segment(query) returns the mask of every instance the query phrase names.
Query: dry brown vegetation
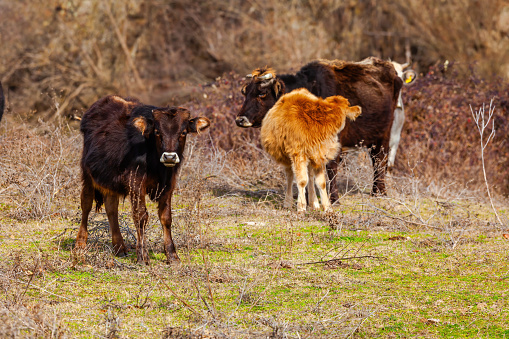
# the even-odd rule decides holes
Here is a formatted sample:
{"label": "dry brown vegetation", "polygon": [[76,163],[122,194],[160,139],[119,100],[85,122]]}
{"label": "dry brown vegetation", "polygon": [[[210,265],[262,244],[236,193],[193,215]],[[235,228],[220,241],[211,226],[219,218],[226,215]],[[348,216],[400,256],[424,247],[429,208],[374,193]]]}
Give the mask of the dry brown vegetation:
{"label": "dry brown vegetation", "polygon": [[[266,2],[228,0],[186,1],[86,1],[0,0],[0,79],[6,88],[8,108],[0,129],[0,337],[93,337],[236,338],[507,337],[509,241],[507,201],[509,148],[505,140],[509,129],[507,87],[509,11],[504,0],[486,1],[312,1]],[[238,129],[233,122],[243,100],[240,90],[245,72],[269,64],[281,72],[295,70],[314,58],[360,59],[372,55],[404,61],[408,50],[420,75],[415,84],[403,90],[407,117],[394,171],[389,177],[387,197],[369,198],[372,170],[366,151],[347,154],[339,179],[343,195],[331,214],[309,213],[303,217],[282,208],[285,181],[283,172],[260,148],[258,130]],[[134,255],[122,259],[113,256],[105,213],[91,215],[89,247],[84,251],[72,251],[79,222],[79,162],[82,140],[73,119],[100,96],[108,94],[135,95],[152,104],[176,103],[212,120],[210,132],[188,141],[184,165],[173,201],[175,242],[183,262],[178,266],[166,266],[161,245],[162,234],[154,204],[149,205],[151,217],[147,234],[152,266],[136,266]],[[496,135],[485,150],[487,176],[502,223],[498,221],[487,200],[479,146],[479,135],[470,113],[493,101]],[[121,206],[120,225],[127,244],[134,249],[135,239],[128,201]]]}
{"label": "dry brown vegetation", "polygon": [[197,95],[195,86],[212,80],[226,72],[245,74],[258,66],[270,65],[280,71],[295,69],[315,58],[358,60],[371,55],[403,62],[411,58],[417,71],[426,72],[430,65],[448,60],[459,62],[462,73],[470,73],[468,66],[477,61],[476,67],[483,78],[498,75],[507,79],[509,70],[509,8],[505,0],[479,1],[468,0],[432,1],[394,0],[381,2],[370,0],[347,1],[343,0],[266,2],[231,0],[211,0],[192,2],[182,0],[164,1],[135,0],[107,1],[61,1],[21,0],[0,2],[0,78],[7,87],[10,111],[25,116],[51,118],[78,115],[95,100],[107,94],[136,95],[155,104],[164,104],[175,99],[179,103]]}
{"label": "dry brown vegetation", "polygon": [[[36,131],[31,125],[20,125],[14,130],[1,130],[0,229],[0,335],[4,337],[82,337],[249,338],[366,338],[383,336],[468,337],[480,334],[489,337],[508,335],[505,325],[508,314],[506,285],[509,241],[482,196],[458,185],[434,194],[423,188],[423,180],[416,173],[390,178],[388,198],[370,198],[371,167],[366,153],[349,154],[340,176],[344,195],[331,214],[310,213],[303,217],[282,208],[285,182],[282,172],[255,143],[248,143],[234,152],[215,147],[212,134],[189,140],[187,155],[173,202],[173,234],[183,263],[177,266],[166,266],[155,203],[148,205],[151,217],[147,235],[151,267],[136,265],[134,251],[126,258],[113,257],[105,213],[96,213],[91,217],[89,245],[85,251],[72,251],[80,218],[78,181],[80,137],[63,126],[53,126],[51,131]],[[127,245],[134,250],[135,239],[128,201],[121,205],[120,225]],[[501,209],[502,218],[507,222],[507,210]],[[47,155],[41,161],[37,153]]]}

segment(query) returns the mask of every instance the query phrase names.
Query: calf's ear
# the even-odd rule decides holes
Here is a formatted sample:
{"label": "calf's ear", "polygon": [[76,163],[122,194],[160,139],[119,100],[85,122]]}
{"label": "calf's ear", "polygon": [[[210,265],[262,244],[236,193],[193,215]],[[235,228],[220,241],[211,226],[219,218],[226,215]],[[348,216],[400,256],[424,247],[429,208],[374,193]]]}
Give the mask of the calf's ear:
{"label": "calf's ear", "polygon": [[203,131],[209,127],[210,125],[210,121],[208,118],[202,117],[198,117],[200,118],[194,118],[189,120],[189,124],[188,131],[190,133],[199,133]]}
{"label": "calf's ear", "polygon": [[351,106],[346,109],[346,114],[349,119],[353,121],[361,114],[362,110],[360,106]]}
{"label": "calf's ear", "polygon": [[153,130],[154,126],[153,121],[149,118],[142,116],[136,116],[132,121],[133,126],[138,130],[147,138]]}

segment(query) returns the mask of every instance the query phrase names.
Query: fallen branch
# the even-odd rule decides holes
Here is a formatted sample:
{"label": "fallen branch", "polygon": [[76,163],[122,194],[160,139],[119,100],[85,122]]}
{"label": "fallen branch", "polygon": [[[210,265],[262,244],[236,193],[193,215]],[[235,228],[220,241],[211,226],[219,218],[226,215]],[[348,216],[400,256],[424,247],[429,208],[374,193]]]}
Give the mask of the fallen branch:
{"label": "fallen branch", "polygon": [[200,315],[201,317],[201,313],[197,311],[188,303],[177,295],[175,291],[166,283],[160,275],[153,271],[150,271],[152,274],[159,278],[159,281],[171,292],[174,297],[178,300],[185,306],[195,314]]}
{"label": "fallen branch", "polygon": [[[405,218],[398,217],[390,214],[386,211],[382,209],[375,206],[366,204],[361,204],[367,206],[368,206],[377,210],[383,213],[385,217],[388,217],[393,219],[402,221],[406,223],[414,224],[415,225],[427,227],[441,230],[441,228],[420,222],[413,221],[404,219]],[[367,213],[369,212],[365,212],[363,213]]]}
{"label": "fallen branch", "polygon": [[295,264],[298,265],[304,265],[323,264],[333,262],[339,262],[345,260],[359,259],[368,258],[380,259],[387,260],[387,258],[386,257],[374,256],[370,255],[367,255],[363,256],[358,256],[348,257],[333,259],[322,261],[311,262]]}

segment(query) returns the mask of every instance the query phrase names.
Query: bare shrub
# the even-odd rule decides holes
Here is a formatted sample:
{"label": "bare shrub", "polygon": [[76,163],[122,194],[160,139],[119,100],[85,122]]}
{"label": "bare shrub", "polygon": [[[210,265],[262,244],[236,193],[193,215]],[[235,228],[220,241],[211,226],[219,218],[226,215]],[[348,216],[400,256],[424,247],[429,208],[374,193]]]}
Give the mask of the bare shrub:
{"label": "bare shrub", "polygon": [[31,337],[68,338],[67,329],[60,316],[56,311],[48,312],[46,303],[39,300],[35,303],[32,302],[32,294],[27,292],[32,289],[42,289],[33,283],[49,272],[53,272],[66,267],[65,263],[42,253],[28,256],[20,251],[14,251],[11,255],[5,258],[0,265],[0,288],[1,292],[0,305],[0,337],[5,338]]}
{"label": "bare shrub", "polygon": [[358,60],[370,55],[397,60],[415,61],[417,70],[425,70],[439,60],[460,61],[462,73],[468,74],[470,62],[478,61],[477,68],[483,75],[507,74],[508,38],[501,14],[507,3],[503,0],[493,0],[485,4],[474,0],[431,1],[427,2],[396,0],[386,2],[329,0],[325,1],[251,2],[236,0],[209,0],[197,2],[178,0],[169,2],[124,0],[116,1],[71,1],[51,3],[40,0],[3,1],[0,5],[0,45],[10,47],[0,50],[0,72],[3,83],[8,87],[10,107],[22,115],[52,119],[78,115],[93,102],[106,94],[135,95],[145,101],[160,105],[200,97],[196,86],[231,71],[243,74],[257,67],[270,65],[283,72],[298,68],[303,64],[318,58]]}
{"label": "bare shrub", "polygon": [[473,123],[470,107],[482,107],[483,103],[492,101],[495,108],[494,125],[497,133],[489,145],[484,150],[486,173],[496,193],[509,193],[509,149],[506,145],[505,138],[509,128],[508,114],[509,106],[506,96],[506,87],[503,82],[483,80],[474,70],[466,81],[456,71],[456,65],[452,64],[446,65],[440,64],[416,81],[416,85],[406,88],[403,97],[407,117],[402,134],[401,146],[396,161],[396,175],[414,172],[425,186],[443,187],[455,182],[455,191],[460,191],[465,187],[472,191],[484,188],[483,170],[479,155],[480,136]]}
{"label": "bare shrub", "polygon": [[0,195],[4,196],[12,207],[10,211],[11,216],[20,220],[35,219],[41,220],[46,218],[65,217],[72,216],[74,208],[68,205],[71,201],[76,201],[80,179],[80,171],[78,165],[81,137],[64,125],[56,126],[40,122],[39,129],[35,129],[23,124],[19,125],[3,137],[0,143]]}

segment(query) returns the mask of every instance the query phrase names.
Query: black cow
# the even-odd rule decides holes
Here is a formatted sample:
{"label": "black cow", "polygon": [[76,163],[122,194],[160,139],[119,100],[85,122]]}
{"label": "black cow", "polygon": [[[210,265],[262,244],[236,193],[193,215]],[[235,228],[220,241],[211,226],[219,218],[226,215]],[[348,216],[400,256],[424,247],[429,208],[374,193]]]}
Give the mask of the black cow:
{"label": "black cow", "polygon": [[[311,62],[303,67],[295,74],[276,75],[275,70],[264,68],[257,69],[247,76],[252,80],[242,88],[242,92],[245,96],[245,100],[236,118],[236,124],[240,127],[260,127],[263,119],[268,111],[284,93],[299,88],[305,88],[317,96],[324,98],[336,95],[341,95],[349,100],[350,105],[360,105],[363,113],[354,121],[347,120],[345,127],[339,136],[342,149],[355,147],[361,145],[369,148],[374,169],[374,179],[372,194],[386,194],[385,178],[391,128],[399,92],[402,86],[402,82],[391,63],[377,58],[369,58],[359,62],[355,62],[319,60]],[[326,166],[330,183],[331,200],[336,201],[339,195],[335,178],[337,174],[340,154],[336,160],[331,162]]]}
{"label": "black cow", "polygon": [[182,161],[187,134],[198,133],[209,127],[211,121],[202,117],[190,119],[190,114],[187,109],[179,107],[156,107],[143,104],[136,99],[107,96],[94,103],[84,114],[81,121],[81,131],[84,137],[84,143],[81,164],[83,183],[81,197],[82,219],[76,242],[76,248],[85,248],[88,234],[87,228],[88,218],[95,198],[97,211],[104,202],[112,236],[113,251],[118,255],[126,255],[127,249],[119,230],[118,215],[119,197],[129,196],[132,207],[133,217],[137,232],[137,241],[136,250],[138,263],[148,263],[149,259],[145,243],[145,230],[148,220],[145,198],[146,193],[154,201],[158,201],[158,215],[163,228],[164,249],[168,262],[179,260],[171,234],[171,200]]}

